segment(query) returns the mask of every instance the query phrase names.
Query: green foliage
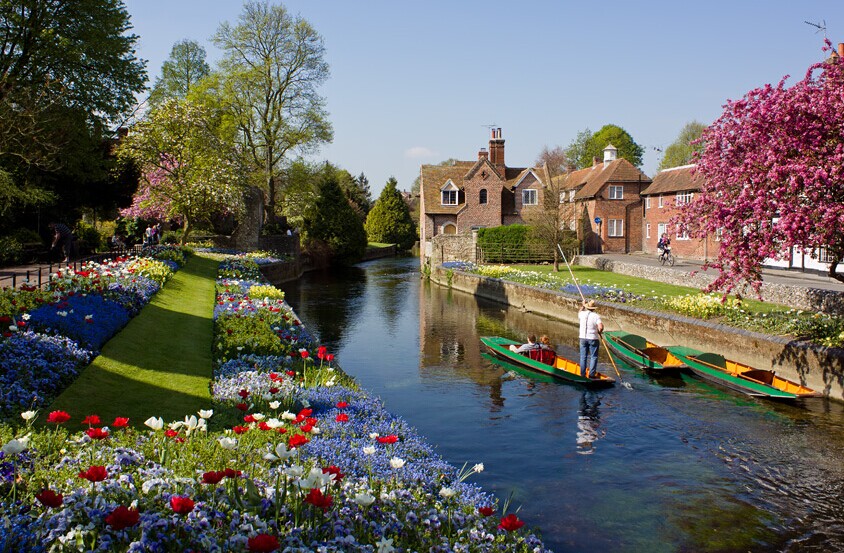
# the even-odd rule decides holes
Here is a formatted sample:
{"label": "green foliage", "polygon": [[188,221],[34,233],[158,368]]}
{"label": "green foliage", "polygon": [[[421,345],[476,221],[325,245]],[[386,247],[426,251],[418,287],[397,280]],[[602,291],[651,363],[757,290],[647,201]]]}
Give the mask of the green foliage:
{"label": "green foliage", "polygon": [[162,64],[160,76],[156,80],[149,97],[150,104],[155,105],[167,99],[174,98],[186,98],[190,90],[202,79],[210,74],[210,67],[206,60],[206,51],[200,44],[193,40],[186,39],[176,42],[172,47],[169,58]]}
{"label": "green foliage", "polygon": [[692,142],[698,140],[706,127],[706,126],[697,121],[691,121],[685,125],[678,136],[673,143],[666,148],[662,159],[658,168],[659,170],[686,165],[692,163],[694,154],[703,151],[703,143],[692,144]]}
{"label": "green foliage", "polygon": [[362,222],[351,206],[340,188],[335,170],[327,166],[321,175],[318,190],[318,197],[305,213],[303,233],[305,237],[306,247],[311,251],[319,251],[325,248],[332,261],[341,264],[350,264],[359,260],[364,254],[367,243],[366,232]]}
{"label": "green foliage", "polygon": [[215,334],[214,350],[220,359],[225,360],[248,354],[283,356],[292,353],[291,346],[278,338],[273,326],[286,328],[288,325],[282,314],[267,311],[260,317],[243,317],[238,314],[223,313],[217,318]]}
{"label": "green foliage", "polygon": [[176,229],[162,232],[161,243],[164,244],[178,244],[182,243],[183,237],[183,233],[182,229]]}
{"label": "green foliage", "polygon": [[24,248],[20,241],[11,236],[0,237],[0,265],[13,265],[21,262],[23,258]]}
{"label": "green foliage", "polygon": [[566,150],[567,157],[571,162],[575,162],[577,169],[589,167],[593,165],[593,158],[603,159],[603,150],[611,144],[618,149],[618,159],[625,158],[638,168],[642,163],[644,148],[636,143],[628,132],[620,127],[612,124],[608,124],[587,138],[588,129],[579,133],[576,139]]}
{"label": "green foliage", "polygon": [[395,243],[402,250],[407,250],[411,248],[416,240],[417,234],[416,228],[407,206],[397,188],[397,179],[390,177],[375,205],[369,213],[366,219],[365,227],[368,238],[370,242]]}
{"label": "green foliage", "polygon": [[104,246],[100,233],[95,226],[84,221],[78,221],[73,230],[75,237],[78,242],[80,247],[86,251],[91,252],[101,251]]}
{"label": "green foliage", "polygon": [[478,229],[478,245],[482,250],[485,262],[510,263],[541,260],[553,260],[553,250],[535,237],[530,226],[526,225],[510,225]]}

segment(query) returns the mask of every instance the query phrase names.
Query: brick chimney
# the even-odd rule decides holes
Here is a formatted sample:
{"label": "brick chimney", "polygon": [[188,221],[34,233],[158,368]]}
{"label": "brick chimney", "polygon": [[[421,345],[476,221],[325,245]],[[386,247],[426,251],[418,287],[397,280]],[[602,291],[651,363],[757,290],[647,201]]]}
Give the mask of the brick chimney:
{"label": "brick chimney", "polygon": [[844,59],[844,43],[839,43],[838,46],[838,54],[840,58],[840,59]]}
{"label": "brick chimney", "polygon": [[481,148],[478,153],[478,160],[480,160],[489,159],[488,155],[488,151],[484,148]]}
{"label": "brick chimney", "polygon": [[504,148],[504,140],[502,137],[502,128],[491,129],[491,136],[489,144],[490,161],[503,176],[504,174],[505,167]]}

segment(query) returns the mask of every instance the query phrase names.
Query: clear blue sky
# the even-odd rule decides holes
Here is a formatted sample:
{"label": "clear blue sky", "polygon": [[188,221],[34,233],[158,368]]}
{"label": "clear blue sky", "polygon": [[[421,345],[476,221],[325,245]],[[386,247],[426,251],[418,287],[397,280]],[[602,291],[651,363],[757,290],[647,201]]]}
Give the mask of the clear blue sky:
{"label": "clear blue sky", "polygon": [[[594,132],[608,122],[623,127],[646,149],[643,170],[653,177],[660,158],[655,148],[666,148],[691,119],[708,124],[720,115],[725,100],[739,98],[753,88],[791,76],[790,83],[802,78],[809,64],[822,60],[823,33],[803,22],[826,23],[827,35],[834,45],[844,41],[844,1],[812,0],[672,2],[585,2],[525,0],[516,1],[430,0],[415,2],[396,0],[287,0],[284,6],[308,20],[324,38],[331,75],[323,90],[335,134],[333,143],[323,148],[314,159],[327,159],[355,174],[365,173],[376,198],[389,176],[396,176],[400,189],[409,190],[421,164],[437,163],[448,158],[475,159],[478,149],[487,145],[489,124],[502,128],[508,166],[531,166],[544,145],[566,147],[583,128]],[[139,40],[138,55],[147,61],[151,84],[175,42],[189,37],[206,47],[212,67],[220,55],[209,40],[222,21],[236,22],[243,3],[236,0],[124,0]]]}

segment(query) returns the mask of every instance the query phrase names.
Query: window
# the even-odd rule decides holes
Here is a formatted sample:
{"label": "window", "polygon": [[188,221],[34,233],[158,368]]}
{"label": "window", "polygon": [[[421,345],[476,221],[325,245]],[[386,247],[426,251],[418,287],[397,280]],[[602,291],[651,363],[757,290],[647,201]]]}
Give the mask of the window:
{"label": "window", "polygon": [[537,190],[533,189],[526,189],[522,191],[522,201],[523,205],[537,205]]}
{"label": "window", "polygon": [[458,201],[457,200],[458,194],[458,190],[442,190],[442,205],[457,205]]}
{"label": "window", "polygon": [[664,206],[664,202],[663,197],[662,195],[659,195],[658,200],[658,206],[661,210]]}
{"label": "window", "polygon": [[684,233],[678,233],[675,238],[679,241],[687,240],[691,240],[687,232],[682,232]]}
{"label": "window", "polygon": [[561,191],[559,195],[559,201],[561,204],[565,203],[566,199],[566,193],[565,191]]}
{"label": "window", "polygon": [[830,263],[833,261],[832,257],[829,253],[828,247],[820,247],[818,250],[818,261],[821,263]]}
{"label": "window", "polygon": [[569,193],[569,202],[573,203],[575,200],[575,190],[570,190]]}
{"label": "window", "polygon": [[680,206],[685,205],[691,202],[693,197],[693,192],[680,192],[676,194],[675,206]]}
{"label": "window", "polygon": [[650,203],[651,198],[649,196],[644,198],[644,203],[645,209],[650,209],[651,206]]}
{"label": "window", "polygon": [[623,229],[624,223],[624,219],[609,219],[607,229],[608,227],[608,237],[620,237],[624,236]]}
{"label": "window", "polygon": [[485,189],[481,189],[479,193],[479,204],[487,204],[487,190]]}
{"label": "window", "polygon": [[648,223],[646,225],[646,238],[649,239],[651,234],[651,225],[652,224]]}
{"label": "window", "polygon": [[575,231],[576,229],[576,221],[572,220],[571,222],[570,220],[570,230]]}
{"label": "window", "polygon": [[610,185],[609,188],[609,200],[619,200],[623,199],[623,193],[624,187],[619,185]]}
{"label": "window", "polygon": [[658,226],[658,238],[661,238],[663,234],[664,234],[668,231],[666,231],[667,225],[664,223],[659,223]]}
{"label": "window", "polygon": [[715,231],[715,241],[719,241],[720,242],[722,238],[722,227],[718,227]]}

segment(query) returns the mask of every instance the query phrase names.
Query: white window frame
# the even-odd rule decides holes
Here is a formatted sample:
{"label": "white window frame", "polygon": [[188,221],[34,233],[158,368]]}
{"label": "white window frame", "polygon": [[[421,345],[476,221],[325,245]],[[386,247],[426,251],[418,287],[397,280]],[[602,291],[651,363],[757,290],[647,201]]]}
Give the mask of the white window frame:
{"label": "white window frame", "polygon": [[648,196],[647,195],[644,199],[645,208],[646,210],[651,208],[651,198]]}
{"label": "white window frame", "polygon": [[575,201],[575,194],[576,194],[575,190],[570,190],[569,193],[569,201],[570,203],[574,203]]}
{"label": "white window frame", "polygon": [[675,199],[675,206],[680,206],[685,205],[692,202],[693,196],[693,192],[686,191],[688,192],[677,192]]}
{"label": "white window frame", "polygon": [[[536,189],[522,189],[522,205],[527,206],[533,206],[538,205],[538,194]],[[533,201],[528,201],[528,197],[532,196]]]}
{"label": "white window frame", "polygon": [[662,194],[660,194],[658,198],[658,208],[661,209],[664,207],[664,199]]}
{"label": "white window frame", "polygon": [[667,233],[667,224],[665,223],[658,223],[657,234],[658,237],[662,237],[663,234]]}
{"label": "white window frame", "polygon": [[686,232],[682,232],[684,233],[677,233],[675,238],[679,241],[686,241],[691,239],[688,233]]}
{"label": "white window frame", "polygon": [[646,238],[649,239],[650,239],[651,235],[651,225],[652,224],[648,223],[646,225]]}
{"label": "white window frame", "polygon": [[[454,206],[459,205],[459,190],[457,186],[450,180],[440,189],[441,193],[441,205],[446,206]],[[451,198],[453,192],[453,203],[450,201],[446,201],[446,196],[448,193],[449,199]]]}
{"label": "white window frame", "polygon": [[623,193],[624,189],[623,185],[609,185],[609,200],[623,200]]}
{"label": "white window frame", "polygon": [[624,237],[624,219],[609,219],[607,222],[607,227],[608,237]]}

